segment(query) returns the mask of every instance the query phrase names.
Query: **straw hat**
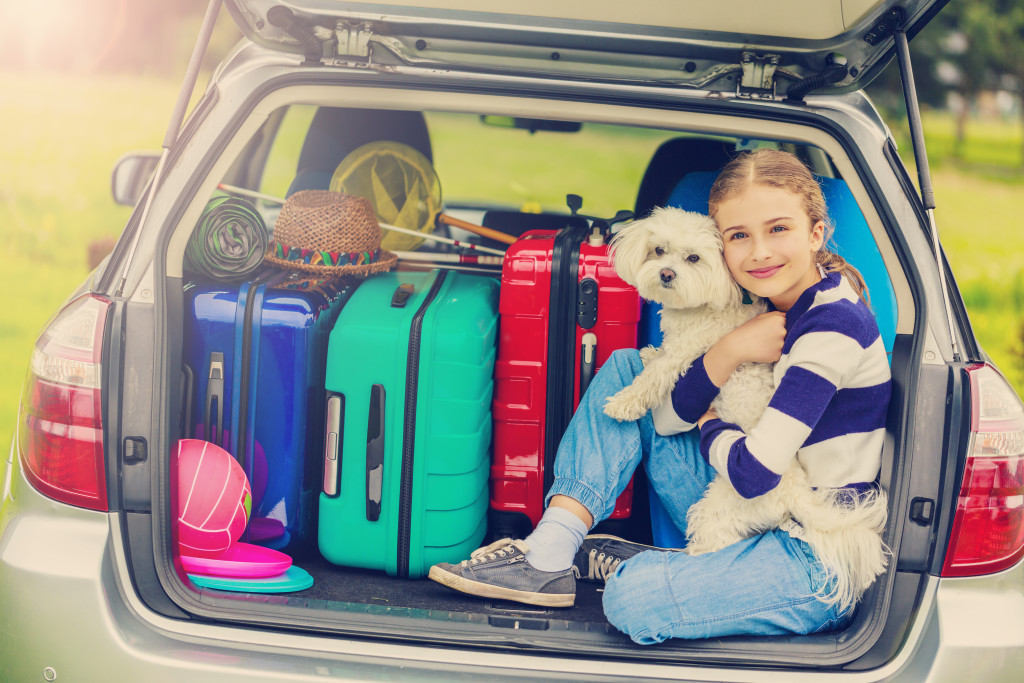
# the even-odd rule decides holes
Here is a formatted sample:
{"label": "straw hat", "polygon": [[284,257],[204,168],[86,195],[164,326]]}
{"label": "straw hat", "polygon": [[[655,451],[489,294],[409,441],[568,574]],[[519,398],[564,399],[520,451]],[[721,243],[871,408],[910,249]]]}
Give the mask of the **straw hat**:
{"label": "straw hat", "polygon": [[294,193],[287,199],[278,216],[265,260],[283,268],[317,274],[329,278],[351,275],[363,276],[389,270],[396,264],[398,256],[381,248],[382,231],[377,221],[374,209],[369,200],[352,195],[324,190],[305,190]]}

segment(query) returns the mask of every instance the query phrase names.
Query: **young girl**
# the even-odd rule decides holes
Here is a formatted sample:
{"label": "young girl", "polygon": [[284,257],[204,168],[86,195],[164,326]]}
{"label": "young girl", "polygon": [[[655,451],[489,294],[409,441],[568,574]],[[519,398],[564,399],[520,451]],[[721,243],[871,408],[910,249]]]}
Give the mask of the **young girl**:
{"label": "young girl", "polygon": [[[618,422],[603,414],[604,401],[632,382],[643,367],[636,350],[615,351],[597,374],[560,443],[548,506],[537,528],[523,541],[505,539],[475,552],[469,561],[433,566],[429,577],[465,593],[550,606],[572,606],[576,579],[607,580],[602,600],[608,621],[642,645],[677,638],[813,633],[845,624],[853,608],[822,599],[830,577],[794,522],[711,553],[695,556],[652,548],[609,536],[586,536],[591,526],[611,514],[615,501],[640,463],[676,525],[685,530],[686,513],[718,472],[748,499],[773,489],[795,457],[804,466],[812,486],[847,494],[853,500],[876,487],[890,387],[889,365],[875,320],[864,299],[864,282],[853,268],[823,247],[830,233],[823,193],[807,168],[792,154],[765,149],[739,156],[725,167],[712,187],[708,206],[722,233],[725,262],[738,285],[771,302],[771,309],[723,337],[680,378],[668,402],[635,422]],[[746,361],[775,362],[776,389],[768,409],[749,435],[709,413],[709,405],[735,368]]]}

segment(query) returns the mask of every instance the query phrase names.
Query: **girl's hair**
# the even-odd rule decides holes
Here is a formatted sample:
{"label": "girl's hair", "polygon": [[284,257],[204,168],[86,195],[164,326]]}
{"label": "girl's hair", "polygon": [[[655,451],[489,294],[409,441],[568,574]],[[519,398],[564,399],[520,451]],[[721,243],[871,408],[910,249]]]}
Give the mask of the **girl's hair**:
{"label": "girl's hair", "polygon": [[825,226],[823,246],[816,254],[815,262],[827,272],[839,272],[848,279],[861,298],[869,302],[866,284],[859,271],[832,250],[830,246],[834,231],[834,226],[828,214],[825,200],[820,186],[805,164],[792,153],[770,148],[761,148],[738,156],[728,162],[712,185],[709,198],[709,211],[712,218],[716,218],[719,205],[752,185],[759,185],[787,190],[800,197],[812,226],[821,220]]}

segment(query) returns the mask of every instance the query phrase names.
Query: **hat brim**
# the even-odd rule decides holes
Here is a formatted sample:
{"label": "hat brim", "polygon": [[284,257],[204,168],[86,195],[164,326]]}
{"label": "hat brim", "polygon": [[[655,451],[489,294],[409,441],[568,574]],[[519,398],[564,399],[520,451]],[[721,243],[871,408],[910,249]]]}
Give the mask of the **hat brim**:
{"label": "hat brim", "polygon": [[335,266],[306,264],[300,261],[290,261],[278,258],[268,253],[263,259],[281,268],[320,275],[326,278],[335,278],[345,276],[364,276],[387,271],[391,269],[396,265],[398,258],[396,254],[382,249],[380,258],[373,263],[358,265],[345,265]]}

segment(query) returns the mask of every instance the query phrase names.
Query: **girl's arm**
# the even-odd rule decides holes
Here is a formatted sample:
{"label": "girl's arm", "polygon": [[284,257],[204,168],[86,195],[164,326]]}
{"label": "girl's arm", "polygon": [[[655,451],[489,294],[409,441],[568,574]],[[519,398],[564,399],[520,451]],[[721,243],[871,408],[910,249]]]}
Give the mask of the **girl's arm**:
{"label": "girl's arm", "polygon": [[[727,476],[736,490],[749,499],[774,488],[824,414],[840,387],[845,387],[861,365],[870,346],[881,343],[876,326],[851,335],[842,321],[809,311],[800,322],[791,346],[780,361],[782,377],[764,414],[749,434],[744,434],[738,427],[706,414],[700,417],[702,454],[719,474]],[[888,368],[883,352],[877,374],[868,373],[867,385],[877,381],[877,387],[888,387]],[[852,430],[852,416],[834,416],[836,434]]]}
{"label": "girl's arm", "polygon": [[742,362],[776,362],[780,357],[785,337],[785,314],[781,312],[770,312],[758,315],[724,336],[706,353],[697,359],[677,382],[669,400],[651,410],[656,432],[661,435],[669,435],[688,431],[694,428],[731,374]]}

